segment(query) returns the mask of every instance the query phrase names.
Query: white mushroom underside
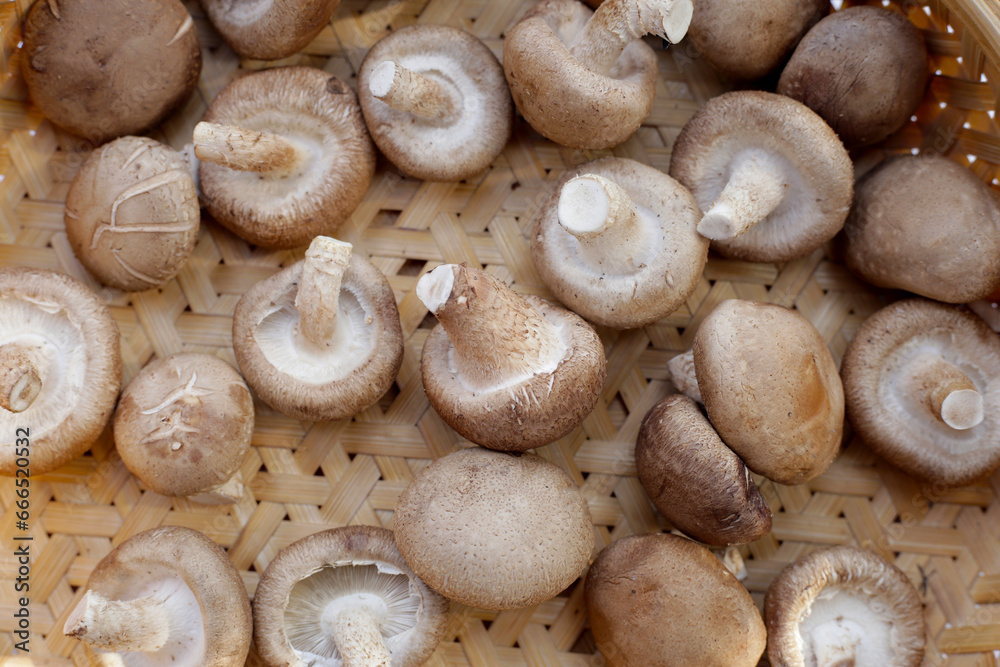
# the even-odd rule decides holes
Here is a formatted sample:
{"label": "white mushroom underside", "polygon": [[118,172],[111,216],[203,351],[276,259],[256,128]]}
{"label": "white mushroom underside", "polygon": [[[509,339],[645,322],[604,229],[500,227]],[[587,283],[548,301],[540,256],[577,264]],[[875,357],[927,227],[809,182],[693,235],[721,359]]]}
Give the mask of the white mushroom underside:
{"label": "white mushroom underside", "polygon": [[665,223],[661,221],[654,211],[633,200],[638,214],[637,219],[643,233],[642,253],[632,258],[635,265],[639,267],[637,271],[622,275],[611,272],[606,265],[598,264],[600,247],[600,240],[598,236],[596,248],[587,248],[574,236],[560,227],[546,239],[552,246],[553,252],[566,273],[573,274],[573,283],[588,278],[594,279],[600,278],[619,292],[623,289],[621,282],[634,285],[640,280],[651,280],[652,276],[643,275],[643,270],[653,264],[655,259],[661,253],[665,235],[663,227]]}
{"label": "white mushroom underside", "polygon": [[[798,625],[803,660],[806,667],[831,667],[845,665],[856,667],[886,667],[891,664],[895,653],[893,647],[896,633],[891,617],[892,610],[886,609],[885,604],[881,599],[867,595],[860,591],[836,587],[827,587],[819,595]],[[848,661],[853,656],[854,662]]]}
{"label": "white mushroom underside", "polygon": [[229,22],[235,25],[242,26],[250,25],[260,20],[272,11],[275,0],[224,0],[225,12],[226,17]]}

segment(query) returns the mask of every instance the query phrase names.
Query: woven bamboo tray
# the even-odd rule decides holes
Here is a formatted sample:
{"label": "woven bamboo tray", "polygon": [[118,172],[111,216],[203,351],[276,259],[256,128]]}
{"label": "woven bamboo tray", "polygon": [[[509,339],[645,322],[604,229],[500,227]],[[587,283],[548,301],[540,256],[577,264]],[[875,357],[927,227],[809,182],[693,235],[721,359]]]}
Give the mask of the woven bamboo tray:
{"label": "woven bamboo tray", "polygon": [[[242,469],[248,491],[233,507],[206,507],[149,492],[122,466],[107,430],[87,455],[32,484],[31,655],[12,658],[15,599],[13,580],[14,484],[0,478],[0,662],[12,665],[86,665],[81,646],[60,632],[94,565],[124,538],[158,525],[183,525],[203,531],[227,549],[252,595],[263,567],[288,543],[319,530],[354,523],[391,526],[396,498],[414,475],[433,460],[463,445],[427,404],[418,374],[421,346],[434,322],[413,293],[418,276],[444,262],[467,262],[495,274],[522,292],[548,296],[531,264],[525,230],[553,181],[569,166],[607,154],[630,157],[666,171],[675,135],[697,108],[725,87],[687,43],[659,53],[660,79],[655,107],[641,130],[614,151],[582,152],[549,144],[518,120],[512,141],[490,170],[476,180],[457,184],[425,183],[403,177],[383,160],[367,197],[339,233],[387,274],[397,297],[407,345],[398,383],[380,402],[349,421],[311,424],[284,418],[258,402],[254,446]],[[759,605],[770,582],[783,566],[823,544],[860,544],[890,558],[911,578],[926,606],[928,665],[1000,666],[1000,474],[973,486],[949,490],[923,487],[881,461],[848,433],[842,455],[823,476],[805,485],[787,488],[764,480],[761,487],[774,513],[774,533],[741,549],[750,575],[745,582]],[[91,147],[51,126],[29,103],[19,72],[20,21],[32,0],[0,1],[0,261],[65,271],[88,284],[106,298],[121,329],[126,383],[151,359],[184,350],[213,353],[233,363],[230,317],[241,294],[255,282],[302,257],[302,250],[273,252],[254,248],[205,219],[194,255],[178,277],[161,289],[130,295],[101,287],[74,258],[63,227],[63,202],[70,181]],[[838,360],[860,323],[895,294],[876,292],[852,277],[837,259],[836,243],[802,260],[774,266],[711,258],[700,285],[681,310],[645,330],[600,332],[607,347],[610,372],[601,401],[579,430],[538,452],[568,471],[586,494],[597,529],[597,549],[628,534],[671,529],[654,511],[635,476],[632,450],[641,418],[654,403],[672,390],[665,365],[670,356],[688,348],[699,322],[721,300],[737,297],[794,306],[820,330]],[[936,72],[917,118],[882,147],[859,158],[859,169],[874,164],[890,150],[946,153],[997,188],[1000,130],[993,113],[1000,105],[1000,8],[995,0],[908,0],[894,3],[924,32]],[[500,56],[504,31],[532,4],[532,0],[344,0],[333,21],[303,53],[279,63],[240,62],[213,31],[196,2],[189,3],[203,47],[205,68],[195,96],[153,136],[179,148],[212,99],[239,69],[303,63],[353,81],[367,49],[391,29],[417,23],[444,23],[474,32]],[[580,582],[558,597],[534,608],[497,614],[455,606],[448,634],[428,665],[602,665],[587,624]]]}

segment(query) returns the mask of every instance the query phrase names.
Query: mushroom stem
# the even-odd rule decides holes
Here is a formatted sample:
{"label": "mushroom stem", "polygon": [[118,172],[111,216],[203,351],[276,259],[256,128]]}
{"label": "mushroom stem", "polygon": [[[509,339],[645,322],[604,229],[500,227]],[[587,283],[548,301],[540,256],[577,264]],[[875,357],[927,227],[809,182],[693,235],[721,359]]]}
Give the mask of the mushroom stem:
{"label": "mushroom stem", "polygon": [[365,606],[360,606],[345,610],[338,614],[331,624],[333,640],[341,656],[344,667],[391,667],[391,656],[384,643],[376,614]]}
{"label": "mushroom stem", "polygon": [[607,269],[609,273],[624,274],[632,273],[637,269],[647,244],[636,206],[625,190],[612,181],[594,174],[585,174],[569,180],[562,188],[557,211],[560,225],[579,240],[581,253],[595,264]]}
{"label": "mushroom stem", "polygon": [[828,623],[817,628],[812,639],[814,664],[826,667],[854,667],[856,663],[856,657],[857,647],[861,640],[852,626],[835,623]]}
{"label": "mushroom stem", "polygon": [[445,121],[457,113],[455,102],[440,83],[418,72],[412,71],[393,61],[383,61],[372,71],[369,81],[369,89],[372,95],[399,111],[410,113],[430,120]]}
{"label": "mushroom stem", "polygon": [[570,48],[571,54],[584,66],[599,74],[607,75],[627,45],[647,34],[654,34],[672,43],[677,43],[684,37],[690,24],[693,12],[692,0],[606,0],[596,11]]}
{"label": "mushroom stem", "polygon": [[528,302],[495,277],[463,265],[443,265],[423,276],[417,283],[417,296],[439,320],[454,348],[451,361],[461,377],[474,391],[503,386],[538,373],[553,371],[564,355],[566,348],[556,327]]}
{"label": "mushroom stem", "polygon": [[767,151],[752,148],[736,156],[733,161],[727,184],[710,209],[699,223],[697,229],[701,235],[712,240],[724,240],[738,237],[771,214],[782,202],[790,185],[780,176],[785,170],[778,160]]}
{"label": "mushroom stem", "polygon": [[681,393],[699,403],[703,403],[695,371],[693,348],[668,360],[667,364],[674,387]]}
{"label": "mushroom stem", "polygon": [[299,167],[306,157],[305,152],[279,135],[268,132],[259,132],[228,125],[222,125],[206,122],[200,122],[195,127],[193,135],[195,156],[200,160],[207,161],[239,171],[251,171],[279,178],[291,174]]}
{"label": "mushroom stem", "polygon": [[317,236],[306,250],[302,276],[294,303],[300,318],[299,328],[302,334],[308,341],[318,346],[328,345],[336,329],[341,283],[350,262],[352,245],[329,237]]}
{"label": "mushroom stem", "polygon": [[64,634],[78,639],[90,645],[107,650],[120,652],[129,651],[155,652],[166,644],[170,634],[170,618],[164,613],[162,600],[151,596],[124,601],[109,600],[89,589],[81,600],[69,615],[64,626]]}
{"label": "mushroom stem", "polygon": [[16,342],[0,345],[0,408],[16,413],[21,412],[29,408],[42,389],[41,372],[37,365],[37,356],[33,347]]}
{"label": "mushroom stem", "polygon": [[917,396],[922,397],[931,412],[946,425],[957,430],[966,430],[979,424],[984,419],[983,398],[970,378],[958,367],[942,359],[935,357],[918,366],[912,377],[913,388]]}
{"label": "mushroom stem", "polygon": [[230,479],[218,486],[205,492],[193,496],[189,496],[189,500],[200,503],[210,505],[215,505],[232,504],[237,502],[242,498],[245,488],[243,482],[242,474],[238,470]]}

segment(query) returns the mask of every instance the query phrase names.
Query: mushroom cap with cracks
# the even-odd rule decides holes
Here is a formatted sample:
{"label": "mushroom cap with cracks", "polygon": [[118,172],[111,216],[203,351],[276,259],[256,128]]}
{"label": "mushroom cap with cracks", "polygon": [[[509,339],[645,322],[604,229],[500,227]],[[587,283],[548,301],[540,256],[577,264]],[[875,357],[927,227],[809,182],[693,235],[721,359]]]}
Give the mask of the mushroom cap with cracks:
{"label": "mushroom cap with cracks", "polygon": [[772,664],[790,667],[805,667],[809,665],[852,665],[856,667],[916,667],[921,664],[924,653],[925,625],[922,606],[916,590],[906,575],[890,562],[871,552],[851,546],[838,546],[815,551],[785,567],[770,585],[765,597],[765,615],[768,637],[768,656]]}
{"label": "mushroom cap with cracks", "polygon": [[971,482],[1000,467],[1000,339],[979,317],[965,309],[922,299],[909,299],[886,306],[867,319],[855,335],[843,356],[842,371],[849,418],[859,437],[879,455],[911,475],[937,484],[956,486]]}
{"label": "mushroom cap with cracks", "polygon": [[358,75],[359,101],[372,138],[389,160],[407,174],[429,181],[459,181],[483,172],[501,152],[510,136],[513,120],[513,106],[502,68],[488,47],[468,32],[447,26],[433,25],[415,25],[396,30],[376,43],[368,52]]}
{"label": "mushroom cap with cracks", "polygon": [[695,230],[702,214],[695,200],[684,187],[659,170],[628,159],[608,158],[586,163],[563,175],[548,200],[541,206],[531,238],[532,256],[540,277],[564,305],[594,323],[619,329],[636,328],[657,321],[678,309],[698,285],[707,261],[709,242]]}
{"label": "mushroom cap with cracks", "polygon": [[[392,531],[376,527],[358,525],[323,531],[298,540],[278,552],[262,574],[254,598],[255,646],[265,666],[364,667],[391,663],[393,667],[416,667],[423,664],[435,649],[446,627],[448,602],[418,578],[399,554]],[[385,661],[364,661],[364,657]]]}
{"label": "mushroom cap with cracks", "polygon": [[307,46],[327,25],[340,4],[340,0],[238,0],[202,0],[202,6],[212,24],[231,48],[242,58],[262,60],[278,60],[295,54]]}
{"label": "mushroom cap with cracks", "polygon": [[91,290],[71,277],[56,272],[19,267],[0,268],[0,442],[0,474],[13,476],[17,469],[15,439],[29,432],[31,444],[31,475],[39,475],[55,469],[83,454],[101,433],[113,411],[121,384],[122,364],[119,329],[108,308]]}

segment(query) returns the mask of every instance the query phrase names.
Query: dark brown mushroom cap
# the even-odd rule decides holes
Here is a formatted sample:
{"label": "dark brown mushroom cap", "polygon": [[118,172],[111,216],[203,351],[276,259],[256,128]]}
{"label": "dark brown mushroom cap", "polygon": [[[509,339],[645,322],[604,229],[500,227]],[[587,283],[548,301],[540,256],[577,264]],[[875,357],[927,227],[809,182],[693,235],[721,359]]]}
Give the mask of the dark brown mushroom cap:
{"label": "dark brown mushroom cap", "polygon": [[407,563],[432,588],[448,598],[475,607],[498,610],[516,609],[547,601],[569,586],[585,569],[594,548],[594,529],[586,500],[567,474],[555,465],[533,454],[514,455],[476,447],[451,453],[426,467],[400,495],[395,510],[394,527],[397,544]]}
{"label": "dark brown mushroom cap", "polygon": [[87,269],[105,284],[128,291],[138,291],[160,286],[175,276],[193,252],[199,229],[200,213],[196,186],[183,157],[171,148],[148,138],[128,136],[120,138],[97,149],[82,166],[72,181],[66,200],[65,220],[67,235],[74,252]]}
{"label": "dark brown mushroom cap", "polygon": [[761,616],[747,590],[708,549],[679,536],[668,534],[631,535],[616,541],[601,551],[587,574],[584,594],[589,620],[598,648],[611,667],[661,667],[691,665],[726,667],[750,667],[756,665],[765,648],[766,634]]}
{"label": "dark brown mushroom cap", "polygon": [[184,6],[176,0],[75,0],[71,2],[35,2],[24,21],[24,47],[22,73],[34,102],[47,118],[64,129],[98,143],[127,134],[139,134],[155,126],[187,99],[196,86],[201,68],[201,54],[194,23]]}
{"label": "dark brown mushroom cap", "polygon": [[[510,136],[513,120],[513,106],[502,68],[490,49],[473,35],[463,30],[441,25],[415,25],[396,30],[376,43],[366,55],[358,75],[359,101],[372,138],[389,160],[404,172],[417,178],[434,181],[459,181],[483,172],[501,152]],[[391,61],[436,81],[453,101],[458,111],[442,121],[429,120],[408,112],[396,110],[370,92],[370,78],[374,69],[384,61]]]}
{"label": "dark brown mushroom cap", "polygon": [[696,376],[709,418],[722,440],[739,455],[750,470],[782,484],[798,484],[819,476],[840,452],[844,417],[844,394],[837,366],[823,338],[808,320],[796,311],[772,304],[740,300],[727,300],[718,305],[704,320],[695,335],[693,347]]}
{"label": "dark brown mushroom cap", "polygon": [[[234,354],[244,378],[265,403],[286,415],[308,421],[343,419],[354,415],[373,404],[392,386],[402,362],[403,338],[395,298],[387,279],[377,268],[357,254],[352,254],[340,288],[340,317],[349,320],[338,325],[354,334],[343,336],[353,346],[343,359],[347,366],[324,377],[323,362],[291,344],[292,334],[288,334],[288,344],[263,345],[259,327],[282,316],[293,325],[297,322],[295,299],[305,263],[301,261],[257,283],[246,292],[235,309],[233,325]],[[283,359],[293,365],[283,369]]]}
{"label": "dark brown mushroom cap", "polygon": [[922,605],[913,584],[896,566],[871,552],[851,546],[838,546],[815,551],[785,567],[768,589],[765,599],[765,615],[768,638],[768,656],[772,664],[799,667],[817,664],[817,654],[825,652],[830,661],[819,664],[851,664],[857,667],[918,667],[924,655],[925,629]]}
{"label": "dark brown mushroom cap", "polygon": [[858,185],[854,203],[844,228],[847,241],[846,262],[849,269],[867,281],[878,286],[904,289],[939,301],[962,303],[986,297],[1000,287],[1000,206],[994,193],[969,170],[944,157],[928,154],[917,156],[900,156],[891,158],[868,173]]}
{"label": "dark brown mushroom cap", "polygon": [[[299,540],[280,550],[263,572],[254,596],[253,609],[256,647],[265,664],[271,666],[283,665],[287,666],[311,664],[310,655],[289,636],[295,634],[287,625],[291,596],[300,594],[301,587],[309,585],[308,579],[329,570],[369,566],[375,567],[380,575],[406,577],[408,596],[396,602],[405,607],[414,606],[415,616],[393,635],[382,638],[391,654],[393,667],[416,667],[423,664],[434,651],[445,629],[448,617],[448,605],[446,600],[427,586],[409,567],[397,548],[392,531],[373,526],[355,525],[315,533]],[[344,586],[329,586],[331,592],[349,592]],[[323,605],[323,590],[313,599]],[[323,589],[323,583],[317,583],[315,589]],[[318,662],[314,664],[341,664]]]}
{"label": "dark brown mushroom cap", "polygon": [[242,58],[265,60],[277,60],[293,55],[307,46],[329,22],[339,5],[341,0],[243,0],[236,2],[229,0],[202,0],[202,5],[212,24],[231,48]]}
{"label": "dark brown mushroom cap", "polygon": [[121,384],[122,370],[119,329],[108,308],[90,289],[69,276],[51,271],[17,267],[0,267],[0,351],[5,344],[20,343],[33,349],[40,360],[42,390],[28,408],[17,414],[0,407],[0,474],[13,476],[17,468],[15,443],[20,427],[28,430],[31,449],[30,473],[36,475],[51,471],[82,455],[99,436],[112,413]]}
{"label": "dark brown mushroom cap", "polygon": [[289,248],[305,244],[317,235],[332,233],[360,203],[374,174],[375,152],[354,93],[343,81],[316,68],[288,67],[261,71],[235,79],[214,99],[203,120],[253,131],[274,133],[308,150],[308,157],[294,174],[276,178],[235,170],[206,161],[201,162],[200,176],[203,198],[207,209],[218,221],[246,240],[267,247]]}
{"label": "dark brown mushroom cap", "polygon": [[729,258],[761,262],[788,261],[808,254],[832,238],[842,227],[850,209],[853,193],[853,165],[839,138],[817,114],[804,105],[787,97],[761,91],[738,91],[711,98],[683,128],[674,145],[669,174],[690,189],[704,212],[708,211],[726,186],[734,157],[748,151],[761,150],[771,155],[782,168],[782,177],[787,182],[785,198],[767,218],[736,238],[712,242],[712,248]]}
{"label": "dark brown mushroom cap", "polygon": [[505,34],[503,53],[503,66],[514,102],[530,125],[548,139],[573,148],[598,149],[609,148],[624,141],[637,129],[653,107],[657,66],[654,51],[639,39],[625,47],[609,77],[587,68],[570,54],[568,47],[582,31],[593,12],[576,0],[542,0]]}
{"label": "dark brown mushroom cap", "polygon": [[804,103],[819,114],[849,147],[878,143],[902,127],[916,110],[923,98],[928,76],[927,53],[922,35],[912,22],[900,13],[876,6],[855,6],[838,11],[821,20],[804,36],[782,73],[776,91]]}
{"label": "dark brown mushroom cap", "polygon": [[[911,299],[894,303],[878,311],[863,323],[849,345],[843,359],[842,370],[848,417],[861,439],[877,453],[894,465],[919,478],[948,486],[962,485],[981,477],[1000,465],[1000,339],[980,318],[967,310],[922,299]],[[929,411],[923,395],[911,391],[906,380],[928,358],[945,361],[957,367],[967,375],[983,398],[983,420],[965,431],[950,428]]]}
{"label": "dark brown mushroom cap", "polygon": [[250,392],[239,373],[225,361],[211,355],[195,353],[179,353],[147,364],[123,391],[115,416],[114,431],[116,448],[127,468],[155,492],[169,496],[189,496],[209,491],[225,483],[237,472],[250,447],[254,423],[254,409]]}
{"label": "dark brown mushroom cap", "polygon": [[635,457],[639,479],[657,510],[677,528],[699,541],[715,546],[725,546],[750,542],[761,538],[771,531],[771,511],[744,464],[735,453],[724,444],[692,399],[681,395],[670,395],[654,406],[643,419],[636,444]]}
{"label": "dark brown mushroom cap", "polygon": [[732,79],[739,80],[756,80],[777,69],[811,27],[831,10],[828,0],[758,0],[754,2],[734,2],[730,0],[701,0],[696,3],[689,32],[689,38],[700,54],[715,70]]}
{"label": "dark brown mushroom cap", "polygon": [[[697,233],[697,223],[702,215],[697,203],[684,187],[662,172],[632,160],[620,158],[606,158],[584,164],[564,174],[556,184],[552,194],[542,206],[535,222],[531,239],[532,256],[539,275],[555,296],[571,310],[600,325],[623,329],[644,326],[665,317],[681,306],[697,286],[707,261],[709,241]],[[558,208],[563,185],[573,177],[589,173],[604,177],[624,189],[636,205],[647,236],[643,245],[644,256],[635,260],[641,264],[635,273],[621,273],[590,262],[580,252],[580,241],[559,223]]]}

